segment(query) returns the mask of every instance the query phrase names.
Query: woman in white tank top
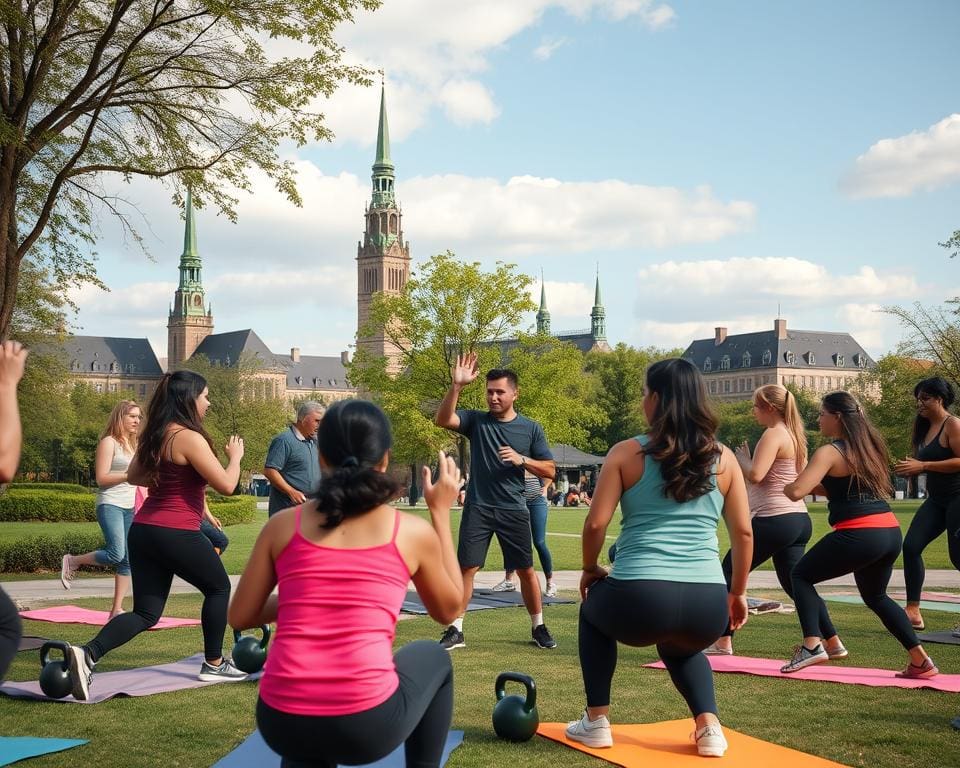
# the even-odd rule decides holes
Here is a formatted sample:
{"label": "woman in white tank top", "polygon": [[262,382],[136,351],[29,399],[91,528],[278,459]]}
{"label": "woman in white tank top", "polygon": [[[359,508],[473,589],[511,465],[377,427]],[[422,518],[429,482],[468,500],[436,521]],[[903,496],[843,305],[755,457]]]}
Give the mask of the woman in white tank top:
{"label": "woman in white tank top", "polygon": [[97,447],[95,459],[95,474],[99,488],[96,498],[96,513],[106,543],[103,549],[76,555],[65,554],[62,559],[61,582],[66,589],[70,589],[75,570],[82,565],[107,565],[116,567],[114,596],[110,618],[122,612],[122,601],[130,585],[130,567],[127,552],[127,535],[133,519],[136,487],[127,482],[127,468],[136,451],[142,415],[140,406],[132,400],[122,400],[114,408]]}

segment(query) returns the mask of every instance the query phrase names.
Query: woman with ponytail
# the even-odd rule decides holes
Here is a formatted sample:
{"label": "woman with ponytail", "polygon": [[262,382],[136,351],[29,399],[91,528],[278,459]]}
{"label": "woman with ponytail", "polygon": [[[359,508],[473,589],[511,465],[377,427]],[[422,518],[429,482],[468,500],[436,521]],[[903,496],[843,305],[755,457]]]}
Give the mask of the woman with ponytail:
{"label": "woman with ponytail", "polygon": [[161,617],[175,574],[197,588],[204,596],[201,616],[205,658],[197,678],[203,681],[237,681],[247,677],[221,654],[231,585],[221,560],[200,530],[207,483],[222,494],[231,495],[237,484],[244,450],[242,438],[231,435],[225,449],[230,463],[223,468],[201,423],[210,405],[206,380],[198,374],[183,369],[163,376],[150,402],[146,426],[127,472],[128,483],[147,487],[150,495],[134,515],[127,541],[134,589],[133,612],[115,615],[92,641],[83,646],[71,646],[68,653],[75,699],[86,700],[95,664],[109,651],[130,641],[133,637],[155,625]]}
{"label": "woman with ponytail", "polygon": [[[728,746],[720,725],[710,664],[702,653],[729,624],[738,629],[748,618],[745,594],[752,547],[747,496],[741,471],[731,451],[716,440],[717,421],[711,410],[703,379],[696,367],[683,358],[655,362],[646,372],[643,408],[650,432],[616,444],[606,456],[583,530],[579,654],[587,703],[582,718],[567,725],[566,737],[596,749],[614,744],[608,719],[612,678],[617,665],[617,643],[635,647],[655,645],[679,693],[685,698],[695,724],[694,736],[700,756],[722,756]],[[609,525],[618,504],[623,514],[615,562],[610,573],[596,563]],[[732,588],[726,588],[718,556],[717,524],[722,513],[734,548]]]}
{"label": "woman with ponytail", "polygon": [[898,521],[886,500],[892,495],[887,447],[856,399],[847,392],[838,391],[823,397],[819,417],[820,433],[833,441],[819,448],[796,480],[785,487],[784,492],[789,499],[798,500],[811,493],[822,493],[828,497],[829,522],[834,530],[823,537],[808,551],[794,569],[792,579],[796,606],[803,633],[803,640],[781,672],[788,673],[828,660],[830,656],[823,643],[834,633],[825,605],[813,585],[853,572],[861,599],[908,652],[910,661],[900,676],[910,678],[931,678],[939,672],[921,645],[904,610],[886,594],[893,566],[901,551],[902,537]]}
{"label": "woman with ponytail", "polygon": [[421,480],[432,523],[395,509],[390,502],[401,494],[401,484],[387,473],[392,438],[388,419],[375,404],[360,400],[344,400],[328,409],[318,432],[319,461],[323,479],[316,498],[272,515],[259,535],[230,607],[229,621],[237,630],[276,621],[278,629],[261,679],[256,714],[259,731],[287,768],[366,764],[380,759],[405,743],[406,766],[439,766],[452,715],[453,697],[452,668],[447,651],[434,641],[415,641],[392,653],[396,623],[411,578],[430,616],[446,625],[460,612],[462,580],[452,540],[449,513],[459,491],[460,473],[453,460],[440,453],[438,479],[433,483],[426,467]]}
{"label": "woman with ponytail", "polygon": [[[746,442],[736,449],[735,455],[746,479],[754,541],[751,571],[772,558],[777,576],[783,590],[793,598],[792,571],[803,556],[812,534],[812,525],[804,501],[786,499],[784,487],[795,480],[807,464],[807,442],[804,426],[793,394],[780,384],[768,384],[757,389],[753,396],[753,416],[765,428],[752,456]],[[821,629],[829,658],[841,658],[848,655],[839,638],[828,624],[828,617],[824,613]],[[732,628],[728,625],[722,637],[704,652],[710,655],[732,655]],[[722,563],[725,578],[729,587],[732,577],[732,556],[728,551]]]}
{"label": "woman with ponytail", "polygon": [[[906,588],[906,612],[914,628],[922,631],[925,625],[919,608],[925,572],[922,554],[926,547],[946,530],[949,555],[953,566],[960,570],[960,467],[960,420],[948,411],[954,400],[954,391],[949,382],[940,376],[924,379],[915,386],[914,395],[917,411],[913,427],[912,442],[915,455],[897,462],[895,470],[898,475],[910,477],[926,473],[927,497],[914,516],[903,544],[904,577]],[[960,624],[953,633],[960,638]]]}

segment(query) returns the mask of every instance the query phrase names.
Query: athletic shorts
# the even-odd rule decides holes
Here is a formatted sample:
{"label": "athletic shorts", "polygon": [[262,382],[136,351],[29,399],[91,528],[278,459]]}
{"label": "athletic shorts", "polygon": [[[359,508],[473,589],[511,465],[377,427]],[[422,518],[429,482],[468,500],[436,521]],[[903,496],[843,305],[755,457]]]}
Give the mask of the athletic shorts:
{"label": "athletic shorts", "polygon": [[505,570],[513,570],[533,567],[532,538],[529,512],[526,508],[506,510],[470,503],[464,505],[459,532],[458,559],[461,568],[483,567],[492,536],[496,535],[503,553]]}

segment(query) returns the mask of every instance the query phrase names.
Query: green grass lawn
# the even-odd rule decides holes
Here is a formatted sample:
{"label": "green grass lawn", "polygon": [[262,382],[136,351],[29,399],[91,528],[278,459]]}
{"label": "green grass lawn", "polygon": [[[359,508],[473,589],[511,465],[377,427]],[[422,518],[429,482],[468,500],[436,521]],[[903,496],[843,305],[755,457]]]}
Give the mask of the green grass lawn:
{"label": "green grass lawn", "polygon": [[[580,534],[588,509],[583,507],[572,508],[550,507],[547,526],[548,534],[547,542],[553,557],[555,570],[579,570],[581,566]],[[225,528],[231,542],[224,556],[224,564],[230,574],[241,573],[261,527],[266,519],[266,512],[260,511],[253,522]],[[50,532],[54,525],[59,533],[71,528],[95,532],[99,529],[96,523],[61,523],[25,522],[21,523],[0,523],[0,542],[28,535],[42,535]],[[926,567],[932,569],[949,569],[953,567],[949,560],[945,536],[940,536],[927,549],[924,555]],[[809,504],[814,530],[813,541],[817,540],[829,531],[825,503]],[[892,504],[905,534],[919,503],[915,501],[905,501]],[[498,570],[502,565],[502,555],[495,539],[485,564],[488,570]],[[1,580],[18,580],[28,578],[55,578],[57,573],[34,574],[0,574]],[[607,533],[610,544],[617,537],[620,527],[618,512],[612,521]],[[719,527],[720,555],[724,554],[729,546],[725,525]],[[455,537],[459,526],[461,511],[456,508],[452,513],[452,521]],[[91,569],[83,571],[80,576],[103,576],[104,570]],[[424,506],[411,509],[422,516],[429,517]],[[772,563],[768,561],[759,570],[772,570]],[[901,569],[902,561],[898,560],[896,567]],[[539,570],[539,561],[535,558],[535,563]],[[406,511],[412,508],[400,507]]]}
{"label": "green grass lawn", "polygon": [[[943,768],[960,764],[960,734],[950,729],[949,720],[960,712],[960,697],[933,691],[877,688],[732,675],[715,676],[721,716],[727,727],[851,766],[878,768]],[[0,734],[90,739],[88,746],[30,761],[35,768],[95,765],[99,768],[136,768],[140,766],[210,766],[244,739],[254,728],[255,685],[243,683],[130,699],[116,699],[93,706],[17,701],[0,697]],[[455,680],[454,727],[465,730],[465,741],[447,764],[452,768],[591,766],[601,768],[607,764],[540,738],[518,745],[497,740],[489,719],[494,702],[493,683],[498,672],[510,669],[532,674],[538,685],[538,710],[543,721],[564,721],[578,717],[584,704],[576,644],[577,606],[550,606],[545,616],[560,645],[555,651],[540,651],[529,644],[529,621],[521,608],[470,613],[464,623],[468,646],[453,653]],[[615,722],[652,722],[689,716],[665,672],[640,668],[657,657],[653,649],[621,648],[610,717]],[[899,668],[907,656],[865,607],[831,604],[832,614],[852,655],[838,664]],[[202,648],[198,627],[145,633],[105,657],[97,668],[100,672],[177,660]],[[795,615],[754,616],[735,640],[740,654],[785,658],[800,635]],[[24,632],[79,642],[92,638],[94,628],[27,621]],[[426,617],[400,622],[397,643],[439,636],[440,628]],[[19,653],[8,676],[12,680],[35,679],[38,671],[37,651]],[[960,646],[934,646],[929,649],[944,673],[960,673]],[[176,595],[169,602],[166,615],[199,616],[199,596]],[[107,609],[108,600],[78,600],[79,605]],[[728,753],[728,764],[737,765],[735,754]]]}

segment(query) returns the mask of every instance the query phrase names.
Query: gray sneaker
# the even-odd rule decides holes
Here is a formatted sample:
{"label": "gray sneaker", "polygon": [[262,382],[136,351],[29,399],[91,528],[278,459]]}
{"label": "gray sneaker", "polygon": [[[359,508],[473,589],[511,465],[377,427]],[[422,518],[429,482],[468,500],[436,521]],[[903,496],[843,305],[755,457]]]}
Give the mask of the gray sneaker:
{"label": "gray sneaker", "polygon": [[812,650],[808,649],[802,644],[796,647],[791,661],[781,668],[781,673],[790,673],[798,671],[808,666],[829,661],[829,656],[820,643]]}
{"label": "gray sneaker", "polygon": [[451,625],[444,631],[440,641],[441,647],[448,651],[458,648],[465,647],[465,640],[463,632],[458,630],[455,626]]}
{"label": "gray sneaker", "polygon": [[202,664],[200,672],[198,675],[198,680],[206,682],[232,682],[245,680],[249,675],[235,667],[231,659],[224,658],[219,666],[212,665],[205,661]]}
{"label": "gray sneaker", "polygon": [[492,591],[497,592],[513,592],[517,589],[516,585],[513,581],[508,579],[505,579],[492,587]]}
{"label": "gray sneaker", "polygon": [[72,684],[72,693],[75,699],[82,701],[87,700],[94,667],[94,663],[90,660],[84,647],[74,645],[70,645],[67,652],[67,656]]}

